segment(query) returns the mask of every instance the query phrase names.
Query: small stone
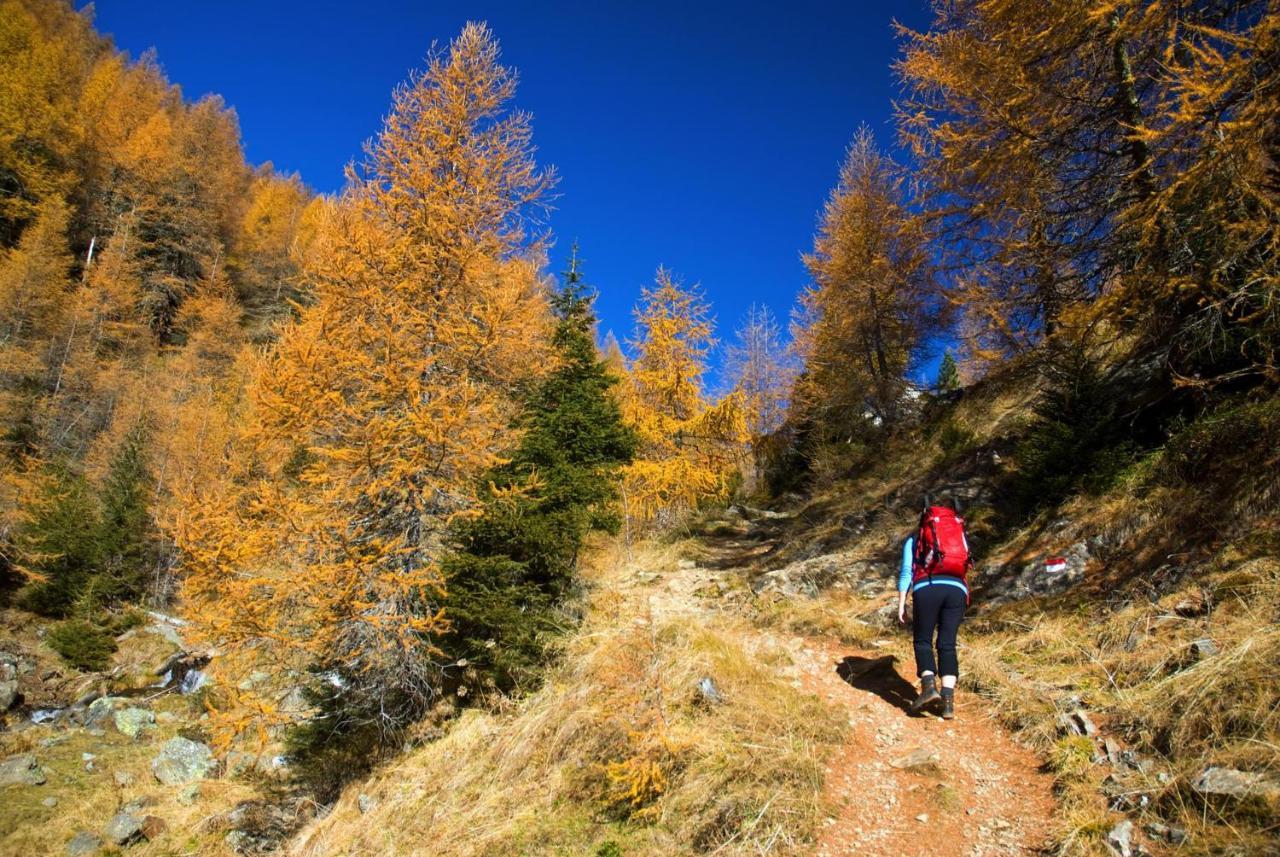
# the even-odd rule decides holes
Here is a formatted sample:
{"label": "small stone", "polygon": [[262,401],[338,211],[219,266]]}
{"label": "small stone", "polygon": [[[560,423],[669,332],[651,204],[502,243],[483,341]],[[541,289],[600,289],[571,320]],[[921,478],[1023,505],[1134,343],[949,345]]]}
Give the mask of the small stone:
{"label": "small stone", "polygon": [[96,728],[90,728],[86,730],[89,735],[93,737],[100,738],[105,737],[106,733],[105,729],[94,727]]}
{"label": "small stone", "polygon": [[167,823],[160,817],[153,815],[147,815],[142,819],[141,826],[141,831],[144,837],[149,841],[153,841],[163,834],[167,829]]}
{"label": "small stone", "polygon": [[159,801],[154,795],[144,795],[133,799],[124,805],[121,809],[122,812],[132,815],[140,815],[144,809],[158,805]]}
{"label": "small stone", "polygon": [[123,788],[134,784],[134,776],[131,772],[117,770],[113,774],[113,779],[116,785]]}
{"label": "small stone", "polygon": [[58,804],[58,799],[54,797],[48,797],[42,800],[42,805],[48,808],[55,808]]}
{"label": "small stone", "polygon": [[365,794],[362,793],[358,795],[357,802],[358,808],[360,813],[363,814],[367,813],[377,805],[377,801]]}
{"label": "small stone", "polygon": [[719,705],[725,701],[714,679],[708,676],[704,676],[697,682],[697,689],[702,701],[712,705]]}
{"label": "small stone", "polygon": [[132,707],[115,711],[114,716],[114,723],[117,730],[131,739],[137,739],[144,729],[153,728],[155,721],[155,716],[152,711],[140,708]]}
{"label": "small stone", "polygon": [[1106,842],[1109,849],[1119,857],[1133,857],[1132,838],[1134,823],[1128,819],[1124,819],[1111,829],[1107,836]]}
{"label": "small stone", "polygon": [[940,755],[925,748],[916,748],[904,755],[890,761],[890,765],[896,769],[909,770],[921,770],[936,767],[940,759]]}
{"label": "small stone", "polygon": [[224,841],[231,850],[236,853],[240,853],[246,850],[252,846],[253,840],[251,836],[243,831],[239,830],[232,830],[226,834]]}
{"label": "small stone", "polygon": [[918,822],[924,823],[928,822],[929,818],[928,813],[922,813],[915,817]]}
{"label": "small stone", "polygon": [[1205,638],[1193,641],[1190,645],[1190,656],[1194,661],[1198,661],[1215,656],[1220,652],[1212,639]]}
{"label": "small stone", "polygon": [[180,805],[189,806],[195,803],[199,798],[201,794],[200,785],[197,783],[191,783],[183,788],[178,794],[177,801]]}
{"label": "small stone", "polygon": [[69,857],[85,857],[96,853],[101,849],[103,842],[98,836],[87,831],[80,831],[67,843],[66,852]]}
{"label": "small stone", "polygon": [[0,761],[0,786],[15,785],[43,785],[47,779],[33,754],[20,754]]}
{"label": "small stone", "polygon": [[157,722],[168,723],[176,721],[177,719],[176,715],[168,711],[163,711],[156,714],[156,718]]}
{"label": "small stone", "polygon": [[142,833],[142,820],[127,812],[120,812],[113,817],[104,830],[104,834],[108,840],[117,845],[125,845],[140,837]]}

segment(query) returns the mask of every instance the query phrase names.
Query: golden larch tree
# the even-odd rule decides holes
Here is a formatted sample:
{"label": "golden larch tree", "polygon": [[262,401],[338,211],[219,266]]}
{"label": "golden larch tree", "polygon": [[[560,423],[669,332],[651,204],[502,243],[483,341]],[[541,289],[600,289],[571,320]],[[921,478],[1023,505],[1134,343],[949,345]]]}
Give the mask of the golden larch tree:
{"label": "golden larch tree", "polygon": [[644,289],[635,313],[636,331],[631,343],[636,353],[621,394],[624,417],[636,428],[642,441],[640,451],[624,472],[624,497],[629,517],[641,522],[693,508],[702,500],[723,495],[729,484],[729,477],[738,467],[746,437],[740,393],[733,392],[718,402],[710,402],[703,387],[710,353],[716,342],[710,308],[697,289],[687,287],[660,266],[654,286]]}
{"label": "golden larch tree", "polygon": [[[498,63],[498,47],[487,27],[470,23],[445,52],[432,52],[426,70],[395,91],[391,113],[341,199],[329,203],[304,274],[311,302],[254,371],[244,433],[228,450],[229,479],[193,490],[174,531],[185,557],[185,592],[190,614],[206,637],[226,651],[225,668],[234,671],[256,661],[341,674],[351,711],[369,712],[389,729],[421,712],[440,688],[442,673],[434,640],[447,629],[447,598],[438,564],[445,523],[473,503],[477,475],[497,462],[499,449],[509,448],[515,387],[547,363],[549,311],[541,277],[542,240],[527,230],[554,178],[534,163],[528,116],[506,109],[515,89],[515,75]],[[286,720],[290,715],[248,694],[231,725]]]}

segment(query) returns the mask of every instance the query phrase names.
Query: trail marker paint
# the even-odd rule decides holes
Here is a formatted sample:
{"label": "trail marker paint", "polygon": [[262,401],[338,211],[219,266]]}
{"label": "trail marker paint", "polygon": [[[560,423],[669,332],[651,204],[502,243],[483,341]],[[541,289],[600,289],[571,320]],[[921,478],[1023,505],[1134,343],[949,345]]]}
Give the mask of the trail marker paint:
{"label": "trail marker paint", "polygon": [[1065,558],[1061,557],[1050,557],[1045,560],[1045,571],[1048,573],[1059,573],[1067,570],[1067,562]]}

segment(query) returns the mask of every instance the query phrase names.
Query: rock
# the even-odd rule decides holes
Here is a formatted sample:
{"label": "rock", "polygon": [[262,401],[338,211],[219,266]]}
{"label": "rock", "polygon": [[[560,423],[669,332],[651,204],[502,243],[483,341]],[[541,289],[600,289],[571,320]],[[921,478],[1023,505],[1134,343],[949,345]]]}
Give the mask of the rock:
{"label": "rock", "polygon": [[160,636],[179,649],[185,649],[186,644],[177,630],[171,623],[160,621],[162,622],[156,622],[145,627],[146,632]]}
{"label": "rock", "polygon": [[255,769],[258,763],[257,755],[241,751],[231,751],[226,754],[224,761],[225,776],[236,777]]}
{"label": "rock", "polygon": [[890,761],[890,766],[903,770],[925,770],[935,768],[940,760],[940,755],[926,748],[916,748],[904,755]]}
{"label": "rock", "polygon": [[1059,714],[1058,723],[1062,731],[1087,737],[1094,737],[1098,732],[1097,727],[1083,709],[1078,709],[1069,713]]}
{"label": "rock", "polygon": [[183,788],[177,795],[177,802],[183,806],[189,806],[193,804],[200,798],[201,792],[200,787],[198,783],[191,783]]}
{"label": "rock", "polygon": [[1198,661],[1218,655],[1219,651],[1213,640],[1206,638],[1193,641],[1190,645],[1190,656],[1193,661]]}
{"label": "rock", "polygon": [[156,721],[163,723],[170,723],[175,721],[179,718],[173,713],[168,711],[163,711],[156,714]]}
{"label": "rock", "polygon": [[36,758],[33,754],[20,754],[0,761],[0,786],[17,785],[43,785],[47,779],[43,771],[38,765]]}
{"label": "rock", "polygon": [[204,778],[215,768],[215,763],[210,749],[207,745],[180,737],[174,737],[163,745],[159,754],[151,763],[152,770],[157,780],[167,785],[177,785]]}
{"label": "rock", "polygon": [[142,820],[127,812],[119,812],[108,823],[103,832],[107,839],[114,844],[120,846],[128,844],[142,836]]}
{"label": "rock", "polygon": [[929,819],[929,815],[925,813],[921,813],[915,817],[917,821],[923,823],[927,823]]}
{"label": "rock", "polygon": [[54,797],[48,797],[42,800],[42,805],[48,808],[55,808],[58,804],[58,799]]}
{"label": "rock", "polygon": [[1173,607],[1174,613],[1183,618],[1192,618],[1201,616],[1208,612],[1209,605],[1202,593],[1194,593],[1177,602]]}
{"label": "rock", "polygon": [[358,795],[357,801],[358,809],[361,814],[367,813],[377,805],[377,801],[365,794],[362,793]]}
{"label": "rock", "polygon": [[692,569],[697,567],[697,561],[690,559],[679,559],[676,564],[677,569],[687,570],[688,569]]}
{"label": "rock", "polygon": [[144,729],[152,728],[155,723],[155,716],[152,711],[140,708],[132,707],[114,711],[114,723],[117,730],[131,739],[137,739]]}
{"label": "rock", "polygon": [[704,676],[698,682],[696,687],[701,700],[711,705],[718,705],[724,702],[724,698],[720,692],[717,685],[714,680],[708,676]]}
{"label": "rock", "polygon": [[135,779],[133,774],[129,772],[116,770],[113,774],[113,779],[116,785],[123,788],[132,785]]}
{"label": "rock", "polygon": [[1176,845],[1184,844],[1187,839],[1187,833],[1182,827],[1170,826],[1160,822],[1152,822],[1145,825],[1145,830],[1150,837]]}
{"label": "rock", "polygon": [[[980,569],[976,578],[985,582],[984,604],[992,605],[1030,597],[1042,597],[1055,595],[1064,592],[1083,580],[1089,563],[1093,556],[1093,548],[1087,539],[1073,544],[1062,553],[1042,556],[1017,568],[997,563],[988,563]],[[1053,565],[1054,571],[1049,571],[1048,559],[1062,559],[1062,563]]]}
{"label": "rock", "polygon": [[18,690],[18,684],[15,677],[12,679],[0,681],[0,713],[7,711],[16,703],[19,697]]}
{"label": "rock", "polygon": [[141,830],[144,837],[150,841],[154,841],[168,829],[167,823],[160,817],[153,815],[147,815],[142,819],[141,826]]}
{"label": "rock", "polygon": [[1266,778],[1263,774],[1222,767],[1211,766],[1202,771],[1191,783],[1192,789],[1203,795],[1239,798],[1263,797],[1280,795],[1280,785]]}
{"label": "rock", "polygon": [[127,700],[120,697],[105,696],[93,700],[89,705],[83,716],[83,725],[87,728],[101,727],[113,718],[115,709],[127,704]]}
{"label": "rock", "polygon": [[241,853],[251,848],[254,843],[254,838],[242,830],[232,830],[226,834],[224,841],[231,850],[236,853]]}
{"label": "rock", "polygon": [[81,831],[67,843],[66,852],[69,857],[83,857],[97,853],[101,848],[103,844],[102,840],[96,835],[87,831]]}
{"label": "rock", "polygon": [[1119,857],[1133,857],[1132,837],[1134,824],[1130,819],[1124,819],[1108,832],[1106,843],[1109,849]]}
{"label": "rock", "polygon": [[154,795],[144,795],[133,799],[124,805],[121,809],[122,812],[132,815],[141,815],[144,809],[158,805],[159,801]]}

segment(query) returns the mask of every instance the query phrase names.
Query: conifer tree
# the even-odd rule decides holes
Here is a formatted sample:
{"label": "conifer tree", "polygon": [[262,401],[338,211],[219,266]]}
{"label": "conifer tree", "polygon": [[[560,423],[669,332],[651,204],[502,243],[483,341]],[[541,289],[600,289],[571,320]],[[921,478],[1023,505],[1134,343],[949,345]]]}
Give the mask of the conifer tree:
{"label": "conifer tree", "polygon": [[945,352],[939,368],[935,388],[940,392],[949,392],[959,389],[960,385],[958,366],[949,348]]}
{"label": "conifer tree", "polygon": [[696,507],[703,500],[723,495],[738,465],[746,439],[741,394],[735,391],[717,402],[709,401],[703,390],[709,355],[715,343],[710,307],[696,288],[688,288],[660,266],[654,287],[644,289],[635,313],[636,331],[633,342],[636,353],[622,397],[624,413],[640,434],[640,449],[634,462],[627,468],[625,482],[628,512],[641,522]]}
{"label": "conifer tree", "polygon": [[446,563],[449,594],[445,604],[454,629],[444,644],[451,656],[464,656],[479,674],[505,692],[519,686],[538,670],[548,638],[562,623],[552,611],[574,589],[578,552],[591,530],[614,531],[619,523],[616,506],[620,469],[631,461],[637,443],[633,432],[624,422],[613,391],[618,379],[609,372],[594,348],[594,298],[582,279],[576,247],[561,290],[551,299],[557,322],[553,338],[555,367],[525,400],[517,426],[522,438],[505,462],[484,475],[480,514],[457,526],[454,536],[458,549]]}
{"label": "conifer tree", "polygon": [[817,425],[826,439],[844,441],[874,425],[894,426],[899,419],[907,371],[928,327],[945,327],[945,307],[939,304],[928,243],[918,220],[908,210],[901,168],[877,150],[868,127],[862,127],[855,136],[840,171],[839,181],[822,212],[813,252],[804,258],[815,284],[800,296],[801,309],[794,332],[806,369],[794,395],[800,414]]}
{"label": "conifer tree", "polygon": [[[498,62],[498,47],[487,27],[469,23],[445,52],[433,53],[425,70],[395,92],[391,114],[342,198],[328,206],[304,275],[314,298],[254,372],[245,428],[227,460],[231,479],[197,487],[175,527],[187,571],[184,590],[200,628],[226,652],[225,669],[239,670],[262,658],[343,677],[343,708],[379,733],[392,735],[436,699],[443,686],[441,636],[448,631],[445,581],[440,564],[449,519],[474,503],[478,476],[500,462],[517,404],[515,393],[546,370],[550,316],[539,272],[541,240],[528,234],[554,176],[535,166],[528,116],[507,110],[516,77]],[[248,695],[224,723],[232,728],[295,719]]]}

